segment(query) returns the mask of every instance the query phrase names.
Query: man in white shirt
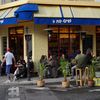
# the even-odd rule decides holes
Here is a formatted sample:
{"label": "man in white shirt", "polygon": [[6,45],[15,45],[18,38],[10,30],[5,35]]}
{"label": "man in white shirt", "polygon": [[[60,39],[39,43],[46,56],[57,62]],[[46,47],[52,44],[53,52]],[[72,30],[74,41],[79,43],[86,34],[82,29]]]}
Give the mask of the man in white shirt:
{"label": "man in white shirt", "polygon": [[6,63],[6,72],[9,83],[10,81],[10,70],[13,64],[13,61],[15,65],[15,58],[13,54],[13,53],[10,52],[10,48],[7,48],[7,51],[4,56],[3,63],[2,62],[1,67],[5,61]]}

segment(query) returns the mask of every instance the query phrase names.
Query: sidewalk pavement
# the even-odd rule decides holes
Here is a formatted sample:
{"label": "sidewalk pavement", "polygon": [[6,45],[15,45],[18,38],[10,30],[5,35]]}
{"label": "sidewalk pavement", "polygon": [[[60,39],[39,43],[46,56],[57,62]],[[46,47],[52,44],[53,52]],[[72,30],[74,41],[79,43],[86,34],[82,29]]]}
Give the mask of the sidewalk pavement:
{"label": "sidewalk pavement", "polygon": [[[12,84],[16,85],[14,84],[21,84],[25,85],[23,84],[28,85],[35,85],[38,79],[39,81],[39,78],[37,77],[32,77],[30,81],[27,80],[27,78],[21,78],[15,81],[11,81],[10,83],[5,83],[7,79],[6,76],[0,76],[0,85],[6,85],[10,84],[8,85]],[[63,78],[64,77],[61,77],[57,78],[48,78],[44,79],[46,84],[60,83],[62,82]],[[71,80],[69,76],[67,79],[71,81],[75,81],[72,79]]]}

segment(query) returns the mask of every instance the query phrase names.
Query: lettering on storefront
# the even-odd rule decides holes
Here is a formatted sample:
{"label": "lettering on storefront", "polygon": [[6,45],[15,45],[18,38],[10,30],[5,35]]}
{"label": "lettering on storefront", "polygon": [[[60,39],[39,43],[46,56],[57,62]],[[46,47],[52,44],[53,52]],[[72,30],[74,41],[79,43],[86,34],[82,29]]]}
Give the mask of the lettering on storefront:
{"label": "lettering on storefront", "polygon": [[68,24],[72,22],[72,19],[54,19],[52,20],[53,24],[62,24],[62,23],[66,24],[67,23]]}

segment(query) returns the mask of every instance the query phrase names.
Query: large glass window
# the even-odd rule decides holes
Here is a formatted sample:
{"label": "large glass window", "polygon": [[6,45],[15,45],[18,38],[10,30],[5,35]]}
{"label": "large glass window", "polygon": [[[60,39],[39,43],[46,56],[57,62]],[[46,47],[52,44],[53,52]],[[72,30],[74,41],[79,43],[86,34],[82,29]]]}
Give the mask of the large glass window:
{"label": "large glass window", "polygon": [[9,28],[9,46],[14,54],[17,60],[18,60],[20,56],[23,56],[23,51],[24,47],[23,49],[24,43],[23,37],[24,33],[24,27],[11,27],[13,28]]}
{"label": "large glass window", "polygon": [[69,54],[75,53],[74,52],[79,49],[80,45],[80,37],[79,39],[80,35],[78,32],[80,30],[80,26],[56,26],[52,25],[54,26],[49,26],[52,30],[52,31],[49,36],[49,37],[48,41],[49,40],[48,44],[49,44],[48,46],[49,54],[54,54],[58,56],[59,58],[63,52],[67,57]]}
{"label": "large glass window", "polygon": [[97,26],[96,29],[96,52],[97,56],[100,56],[100,26]]}

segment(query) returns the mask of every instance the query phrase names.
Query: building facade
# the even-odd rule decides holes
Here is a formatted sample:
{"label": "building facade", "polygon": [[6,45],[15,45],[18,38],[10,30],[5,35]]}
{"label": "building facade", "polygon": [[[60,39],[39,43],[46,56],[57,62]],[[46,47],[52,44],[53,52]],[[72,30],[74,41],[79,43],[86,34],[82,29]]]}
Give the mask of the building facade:
{"label": "building facade", "polygon": [[[63,52],[65,55],[69,55],[73,53],[77,50],[80,49],[84,54],[88,48],[92,49],[95,55],[100,56],[100,48],[99,44],[100,38],[100,3],[93,0],[64,0],[0,0],[1,5],[0,8],[0,57],[1,59],[5,52],[7,47],[10,47],[16,58],[18,60],[19,56],[23,56],[26,61],[27,59],[27,51],[32,58],[35,64],[35,72],[37,69],[38,62],[41,56],[41,55],[45,55],[49,56],[51,54],[56,54],[59,58]],[[28,50],[27,47],[27,43],[25,39],[26,34],[28,34],[32,37],[29,41]]]}

